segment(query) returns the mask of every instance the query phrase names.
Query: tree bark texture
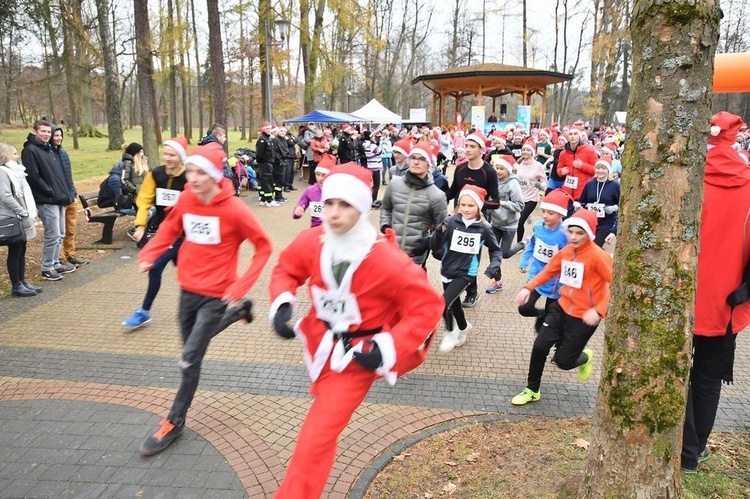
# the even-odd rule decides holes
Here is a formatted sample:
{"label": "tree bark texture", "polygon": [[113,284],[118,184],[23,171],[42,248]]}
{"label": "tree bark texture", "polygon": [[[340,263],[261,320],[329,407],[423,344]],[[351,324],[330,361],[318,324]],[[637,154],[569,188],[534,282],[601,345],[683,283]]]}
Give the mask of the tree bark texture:
{"label": "tree bark texture", "polygon": [[108,150],[119,150],[124,142],[121,108],[119,96],[120,91],[119,84],[119,77],[116,67],[116,58],[113,41],[108,20],[109,4],[108,0],[96,0],[97,14],[104,66],[106,109],[108,132]]}
{"label": "tree bark texture", "polygon": [[628,140],[623,160],[622,196],[614,272],[612,300],[605,331],[605,354],[595,412],[585,482],[581,496],[588,498],[682,498],[680,455],[690,357],[703,174],[711,108],[714,53],[718,38],[719,18],[716,0],[637,0],[630,32],[633,45],[633,78],[628,109]]}
{"label": "tree bark texture", "polygon": [[221,34],[221,24],[219,10],[218,0],[207,0],[208,19],[209,29],[209,53],[211,69],[213,95],[214,113],[214,121],[227,127],[227,106],[226,85]]}
{"label": "tree bark texture", "polygon": [[158,142],[157,131],[157,116],[154,111],[156,98],[155,93],[153,75],[152,46],[148,13],[148,0],[134,0],[134,19],[136,42],[136,53],[137,75],[139,105],[141,117],[142,133],[142,145],[151,167],[157,166],[159,161],[157,146]]}

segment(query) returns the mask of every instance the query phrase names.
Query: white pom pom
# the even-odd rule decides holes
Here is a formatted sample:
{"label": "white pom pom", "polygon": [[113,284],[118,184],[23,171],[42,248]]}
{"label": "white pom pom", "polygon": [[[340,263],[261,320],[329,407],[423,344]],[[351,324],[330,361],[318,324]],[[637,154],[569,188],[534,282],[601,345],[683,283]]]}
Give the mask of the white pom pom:
{"label": "white pom pom", "polygon": [[711,126],[710,133],[713,136],[718,136],[721,131],[721,129],[719,126],[715,125],[713,126]]}

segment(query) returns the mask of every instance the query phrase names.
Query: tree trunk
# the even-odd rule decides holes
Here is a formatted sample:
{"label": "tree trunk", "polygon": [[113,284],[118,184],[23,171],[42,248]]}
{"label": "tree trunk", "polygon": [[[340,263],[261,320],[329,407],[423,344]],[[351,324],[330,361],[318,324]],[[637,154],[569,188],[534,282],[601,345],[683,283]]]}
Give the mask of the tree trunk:
{"label": "tree trunk", "polygon": [[76,73],[74,67],[74,61],[73,46],[70,23],[70,14],[65,0],[59,0],[60,4],[61,19],[63,38],[63,57],[65,70],[66,84],[66,88],[69,110],[68,125],[71,129],[74,149],[79,149],[78,136],[78,122],[77,105],[75,97]]}
{"label": "tree trunk", "polygon": [[679,469],[689,367],[703,175],[707,134],[710,123],[714,54],[718,38],[719,17],[716,0],[638,0],[634,9],[631,30],[633,49],[633,73],[640,77],[632,82],[628,111],[628,140],[624,157],[620,227],[616,249],[611,312],[606,322],[604,363],[597,398],[585,481],[581,498],[623,497],[682,498],[682,479]]}
{"label": "tree trunk", "polygon": [[121,109],[119,95],[119,76],[116,69],[116,63],[114,47],[108,21],[108,0],[96,0],[97,14],[104,63],[106,108],[108,131],[108,150],[119,150],[124,142]]}
{"label": "tree trunk", "polygon": [[528,40],[527,29],[527,1],[523,0],[522,5],[522,40],[523,46],[522,50],[523,54],[523,66],[528,68],[527,53]]}
{"label": "tree trunk", "polygon": [[207,0],[209,35],[209,54],[211,69],[214,110],[214,121],[227,127],[227,108],[226,85],[221,34],[221,25],[220,21],[218,0]]}
{"label": "tree trunk", "polygon": [[197,96],[198,112],[199,128],[198,133],[199,137],[202,136],[204,128],[203,111],[203,99],[201,75],[201,70],[199,54],[199,50],[197,32],[197,27],[195,13],[194,0],[190,0],[190,5],[192,24],[192,40],[196,65],[196,84]]}
{"label": "tree trunk", "polygon": [[157,166],[159,161],[157,146],[160,141],[157,120],[158,116],[155,112],[155,103],[156,99],[153,78],[152,45],[148,15],[148,0],[134,0],[133,18],[135,27],[138,93],[142,130],[142,144],[146,155],[149,159],[149,164],[153,167]]}
{"label": "tree trunk", "polygon": [[182,111],[184,136],[190,140],[192,134],[191,129],[192,125],[191,121],[190,102],[188,94],[189,86],[189,79],[188,72],[185,65],[187,46],[186,41],[188,33],[183,23],[182,12],[182,0],[175,0],[177,17],[179,42],[179,73],[182,104]]}
{"label": "tree trunk", "polygon": [[168,0],[167,5],[167,41],[166,48],[168,53],[169,71],[169,110],[171,136],[176,137],[179,133],[179,129],[177,123],[177,114],[178,110],[177,103],[177,68],[175,62],[175,55],[177,34],[174,24],[174,4],[173,0]]}

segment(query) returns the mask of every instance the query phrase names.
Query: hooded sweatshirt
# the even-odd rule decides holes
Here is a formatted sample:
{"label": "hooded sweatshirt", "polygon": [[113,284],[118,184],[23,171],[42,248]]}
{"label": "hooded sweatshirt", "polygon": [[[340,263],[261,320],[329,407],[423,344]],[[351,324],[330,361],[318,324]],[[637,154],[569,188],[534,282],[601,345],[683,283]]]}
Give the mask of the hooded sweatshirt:
{"label": "hooded sweatshirt", "polygon": [[[568,142],[559,156],[557,167],[557,173],[562,179],[564,176],[563,190],[572,196],[574,201],[578,201],[581,193],[586,183],[594,177],[594,166],[598,157],[594,148],[586,143],[579,142],[574,150]],[[580,160],[582,163],[578,169],[572,165],[575,160]],[[567,167],[570,170],[566,176],[562,174],[562,169]]]}
{"label": "hooded sweatshirt", "polygon": [[[138,259],[139,263],[153,263],[184,231],[185,239],[179,250],[178,257],[180,264],[177,269],[177,279],[183,289],[200,295],[221,298],[228,295],[235,301],[241,299],[253,286],[270,256],[272,250],[271,241],[250,208],[235,196],[231,181],[223,178],[220,183],[221,191],[205,205],[188,184],[169,215],[162,223],[157,234],[141,251]],[[256,249],[250,265],[241,276],[237,275],[239,246],[248,239]]]}
{"label": "hooded sweatshirt", "polygon": [[52,147],[49,143],[41,143],[34,134],[30,133],[23,147],[22,154],[22,164],[26,167],[27,179],[33,193],[37,205],[47,204],[64,206],[71,203],[73,199],[70,192],[59,160]]}
{"label": "hooded sweatshirt", "polygon": [[544,191],[547,187],[547,178],[542,164],[532,158],[528,160],[522,160],[516,164],[516,173],[521,186],[523,202],[539,202],[539,190]]}
{"label": "hooded sweatshirt", "polygon": [[[63,145],[57,147],[53,145],[53,150],[58,157],[60,164],[62,168],[65,181],[71,197],[71,203],[75,200],[77,193],[72,177],[72,167],[68,152],[61,146]],[[53,135],[58,129],[61,133],[61,136],[64,136],[64,132],[62,128],[53,126],[51,129]]]}
{"label": "hooded sweatshirt", "polygon": [[520,214],[525,205],[519,180],[513,172],[504,178],[499,180],[498,185],[499,203],[499,207],[491,212],[491,225],[497,229],[505,229],[516,230],[520,218]]}

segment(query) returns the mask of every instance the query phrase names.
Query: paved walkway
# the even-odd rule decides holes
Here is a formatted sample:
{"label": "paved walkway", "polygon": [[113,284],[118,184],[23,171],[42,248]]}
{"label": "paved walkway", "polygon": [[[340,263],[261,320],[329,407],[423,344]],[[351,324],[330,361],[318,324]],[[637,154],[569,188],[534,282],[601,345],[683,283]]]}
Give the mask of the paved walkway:
{"label": "paved walkway", "polygon": [[[147,278],[135,270],[135,246],[121,233],[114,242],[122,248],[56,283],[45,283],[45,293],[33,299],[2,299],[0,307],[0,497],[228,497],[271,497],[283,476],[299,428],[311,401],[299,343],[277,339],[264,318],[269,305],[267,291],[270,264],[251,294],[259,317],[252,325],[235,324],[212,341],[202,374],[201,385],[188,417],[187,430],[166,452],[148,459],[137,455],[138,444],[167,412],[180,377],[176,363],[181,351],[176,320],[178,291],[172,266],[167,270],[150,325],[131,333],[118,324],[141,303]],[[549,368],[545,373],[542,401],[518,409],[508,400],[523,387],[533,337],[532,322],[519,316],[511,302],[524,278],[515,269],[519,256],[505,263],[505,291],[483,297],[468,317],[475,327],[466,345],[448,354],[432,353],[424,365],[391,388],[379,381],[341,437],[337,458],[326,489],[325,497],[360,497],[378,466],[386,462],[389,454],[421,434],[445,428],[458,418],[537,415],[564,417],[592,414],[602,352],[602,328],[590,342],[597,355],[593,377],[585,383],[577,383],[574,374]],[[739,342],[735,374],[738,384],[724,388],[717,425],[718,429],[742,429],[750,422],[750,347],[743,341]],[[280,208],[259,208],[253,196],[245,198],[272,236],[277,254],[309,220],[292,221],[291,209],[302,190],[292,193],[290,203]],[[427,268],[432,282],[439,286],[437,261],[432,260]],[[247,262],[252,250],[246,249],[242,261]]]}

